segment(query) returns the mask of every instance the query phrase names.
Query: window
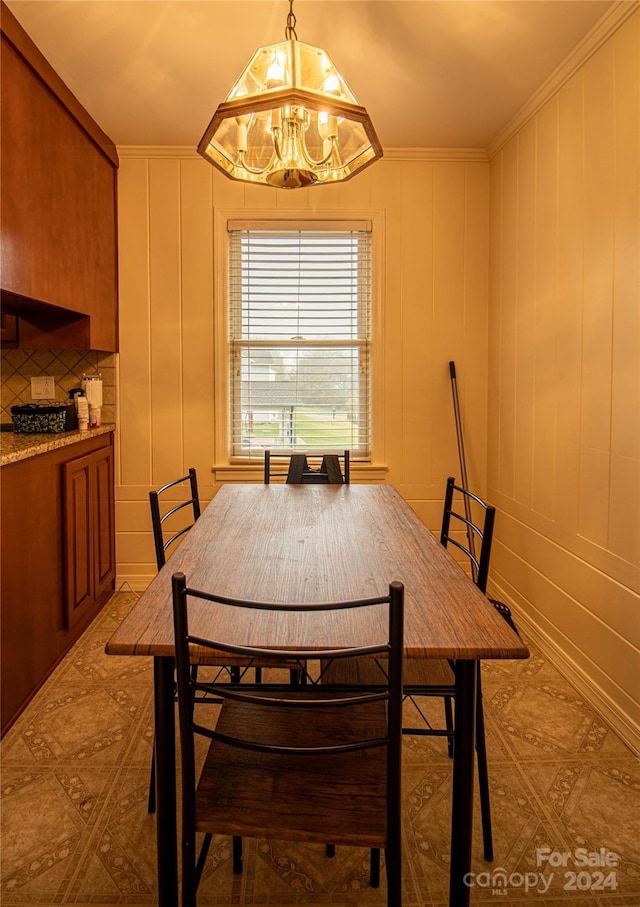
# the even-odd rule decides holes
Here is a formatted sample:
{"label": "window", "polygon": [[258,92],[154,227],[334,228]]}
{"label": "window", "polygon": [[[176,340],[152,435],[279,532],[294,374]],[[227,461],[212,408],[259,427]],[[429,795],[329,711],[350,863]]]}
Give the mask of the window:
{"label": "window", "polygon": [[231,454],[235,456],[260,455],[265,448],[287,451],[340,451],[348,448],[353,455],[370,456],[371,439],[371,226],[369,222],[288,224],[229,222],[229,285]]}

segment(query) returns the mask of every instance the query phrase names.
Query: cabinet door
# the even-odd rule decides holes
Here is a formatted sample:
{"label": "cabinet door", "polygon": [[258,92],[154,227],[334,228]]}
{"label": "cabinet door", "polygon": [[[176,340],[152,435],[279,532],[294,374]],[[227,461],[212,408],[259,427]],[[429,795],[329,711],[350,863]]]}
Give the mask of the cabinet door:
{"label": "cabinet door", "polygon": [[94,507],[92,503],[94,478],[94,453],[63,463],[64,546],[65,562],[64,620],[66,629],[71,628],[84,611],[94,601]]}
{"label": "cabinet door", "polygon": [[65,580],[65,627],[69,629],[88,607],[111,591],[115,574],[113,468],[113,448],[109,446],[63,464]]}

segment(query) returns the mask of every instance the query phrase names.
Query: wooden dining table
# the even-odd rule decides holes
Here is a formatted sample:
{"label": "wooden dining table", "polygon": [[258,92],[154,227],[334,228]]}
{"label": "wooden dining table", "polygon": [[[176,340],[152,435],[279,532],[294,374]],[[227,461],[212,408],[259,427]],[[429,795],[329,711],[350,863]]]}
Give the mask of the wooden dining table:
{"label": "wooden dining table", "polygon": [[[110,655],[153,656],[157,800],[158,890],[160,907],[176,907],[178,899],[176,776],[171,575],[183,571],[189,586],[225,596],[283,603],[312,603],[364,598],[386,594],[390,581],[399,580],[405,585],[405,658],[455,659],[455,715],[456,741],[453,760],[450,880],[450,906],[463,907],[469,903],[473,809],[476,679],[478,659],[523,659],[530,652],[392,485],[227,485],[222,487],[180,545],[135,604],[105,647]],[[379,628],[371,626],[366,613],[338,632],[327,612],[297,612],[294,620],[276,621],[271,611],[260,623],[247,613],[246,621],[233,623],[234,642],[285,649],[366,645],[379,640]],[[226,609],[210,609],[197,632],[219,640],[229,639],[230,627],[225,625]]]}

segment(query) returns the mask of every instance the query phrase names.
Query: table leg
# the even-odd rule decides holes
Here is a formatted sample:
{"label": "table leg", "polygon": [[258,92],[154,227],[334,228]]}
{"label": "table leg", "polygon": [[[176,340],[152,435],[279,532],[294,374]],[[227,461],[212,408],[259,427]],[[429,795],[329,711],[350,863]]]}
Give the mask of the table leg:
{"label": "table leg", "polygon": [[154,712],[155,734],[156,798],[157,878],[158,882],[158,907],[177,907],[178,901],[176,790],[176,758],[174,702],[174,658],[156,657],[154,661]]}
{"label": "table leg", "polygon": [[453,767],[450,882],[450,907],[468,907],[470,899],[469,873],[471,869],[473,815],[473,802],[476,698],[476,662],[469,660],[457,660],[456,665],[455,694],[455,734]]}

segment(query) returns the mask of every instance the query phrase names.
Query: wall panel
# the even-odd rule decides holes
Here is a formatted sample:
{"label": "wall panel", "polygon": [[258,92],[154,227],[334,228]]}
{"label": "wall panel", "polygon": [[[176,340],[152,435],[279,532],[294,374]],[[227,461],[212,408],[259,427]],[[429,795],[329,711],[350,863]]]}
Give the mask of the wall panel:
{"label": "wall panel", "polygon": [[577,532],[579,491],[579,472],[577,465],[579,457],[582,365],[582,297],[584,258],[584,200],[583,131],[584,127],[582,78],[575,78],[562,88],[558,96],[558,279],[557,302],[558,381],[563,391],[558,403],[556,458],[557,480],[555,486],[556,501],[555,514],[556,523],[575,536]]}
{"label": "wall panel", "polygon": [[[519,218],[517,233],[516,311],[517,323],[515,337],[515,350],[518,366],[515,379],[514,418],[514,498],[532,505],[533,486],[534,420],[535,345],[530,342],[535,331],[536,269],[536,220],[532,218]],[[534,120],[525,126],[518,137],[518,161],[517,206],[519,211],[536,211],[536,173],[537,124]]]}
{"label": "wall panel", "polygon": [[[532,506],[538,512],[552,518],[554,513],[555,462],[558,393],[557,376],[558,343],[557,316],[558,221],[557,144],[557,97],[549,102],[536,119],[536,145],[534,231],[534,282],[535,304],[533,330],[533,394],[534,404],[532,476]],[[526,252],[518,261],[525,260],[529,257]],[[523,176],[519,173],[519,186]]]}
{"label": "wall panel", "polygon": [[579,533],[605,547],[607,543],[611,426],[611,375],[612,301],[615,169],[614,163],[613,49],[611,42],[586,64],[583,75],[584,89],[585,234],[584,261],[582,386],[579,527]]}
{"label": "wall panel", "polygon": [[435,351],[431,342],[433,334],[433,164],[429,162],[406,162],[402,170],[402,206],[404,214],[402,223],[401,268],[402,292],[402,358],[399,363],[403,386],[411,388],[411,393],[404,395],[402,418],[403,456],[402,485],[429,485],[432,469],[433,396],[431,392],[433,377]]}
{"label": "wall panel", "polygon": [[[487,458],[487,425],[488,311],[489,187],[489,170],[470,164],[465,164],[464,248],[464,300],[462,342],[455,350],[456,372],[459,376],[461,407],[464,422],[465,452],[469,484],[482,494],[486,494]],[[453,405],[451,400],[447,419],[452,445],[455,437]],[[455,457],[456,467],[453,475],[459,478],[460,472]],[[444,380],[449,383],[449,395],[451,399],[449,375]]]}
{"label": "wall panel", "polygon": [[[489,392],[489,436],[500,438],[497,450],[490,443],[489,496],[499,509],[490,587],[512,603],[525,628],[547,648],[581,688],[588,691],[633,747],[640,749],[640,535],[640,417],[638,225],[640,221],[639,71],[638,58],[640,12],[635,12],[491,160],[491,228],[490,351],[499,360],[489,368]],[[518,391],[510,393],[509,378],[513,377]],[[515,425],[515,445],[507,443]]]}
{"label": "wall panel", "polygon": [[148,236],[148,161],[135,159],[124,161],[118,172],[119,206],[119,253],[120,352],[118,368],[118,408],[120,424],[127,426],[127,433],[120,431],[117,436],[118,452],[116,468],[116,482],[126,484],[145,484],[151,482],[151,410],[149,405],[151,385],[150,368],[149,298],[150,290],[148,278],[149,247]]}
{"label": "wall panel", "polygon": [[[397,366],[402,360],[402,323],[407,302],[403,289],[402,256],[402,227],[403,221],[399,201],[402,197],[402,165],[383,160],[375,165],[374,180],[371,189],[371,203],[373,208],[384,211],[385,239],[384,261],[376,263],[383,268],[381,285],[383,298],[381,331],[383,336],[382,349],[383,360],[373,364],[373,369],[383,370],[384,404],[384,422],[382,443],[374,437],[374,461],[388,464],[388,480],[399,487],[402,481],[402,416],[405,388],[403,382],[403,370]],[[342,188],[346,190],[347,183]]]}
{"label": "wall panel", "polygon": [[181,187],[180,206],[181,249],[182,339],[181,359],[183,368],[182,413],[183,468],[195,467],[198,471],[200,497],[209,501],[213,492],[210,470],[211,460],[210,455],[214,442],[214,427],[213,288],[214,273],[212,268],[202,268],[202,262],[210,259],[213,242],[212,190],[212,170],[200,167],[197,160],[182,160],[180,164]]}
{"label": "wall panel", "polygon": [[502,158],[503,190],[501,198],[503,226],[500,237],[500,270],[498,278],[501,285],[500,329],[498,357],[499,367],[499,382],[497,390],[497,400],[499,408],[498,429],[498,489],[508,496],[513,498],[515,479],[515,430],[517,411],[516,389],[517,385],[517,349],[516,345],[518,318],[517,291],[518,259],[517,251],[520,225],[518,201],[519,157],[519,138],[517,138],[500,153]]}
{"label": "wall panel", "polygon": [[181,284],[180,201],[181,184],[180,175],[180,162],[163,158],[149,161],[149,314],[151,357],[151,394],[150,407],[152,430],[152,484],[159,485],[182,474],[182,439],[180,429],[182,402],[182,338],[183,330]]}
{"label": "wall panel", "polygon": [[[464,241],[465,223],[465,190],[464,165],[454,162],[436,162],[434,166],[433,211],[433,341],[434,349],[432,447],[432,476],[459,475],[455,427],[450,386],[449,361],[455,361],[461,407],[464,414],[464,427],[468,427],[469,418],[465,387],[474,380],[474,361],[463,362],[465,299],[465,245]],[[476,441],[467,430],[464,441],[470,451],[476,449]]]}
{"label": "wall panel", "polygon": [[498,398],[502,365],[500,352],[502,348],[502,315],[504,284],[502,273],[504,215],[503,198],[504,172],[504,156],[500,153],[492,160],[489,187],[489,282],[488,315],[489,328],[488,335],[488,387],[493,392],[488,394],[487,410],[489,430],[487,441],[487,488],[500,488],[500,406]]}

